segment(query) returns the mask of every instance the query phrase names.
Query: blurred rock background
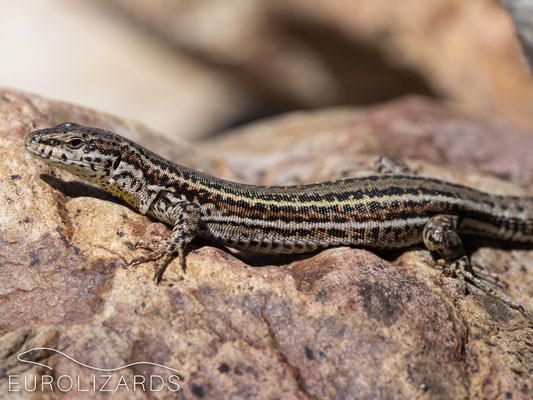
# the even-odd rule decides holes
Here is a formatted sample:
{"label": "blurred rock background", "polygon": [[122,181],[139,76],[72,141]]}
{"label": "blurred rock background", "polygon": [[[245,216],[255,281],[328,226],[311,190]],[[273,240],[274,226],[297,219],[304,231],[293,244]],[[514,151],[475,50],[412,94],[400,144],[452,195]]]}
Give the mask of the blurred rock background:
{"label": "blurred rock background", "polygon": [[[168,136],[198,140],[242,123],[289,111],[339,105],[360,105],[373,104],[411,94],[419,94],[443,100],[463,112],[500,120],[518,129],[531,130],[533,126],[533,83],[510,16],[497,0],[404,0],[400,2],[365,0],[355,2],[306,0],[261,1],[257,0],[122,0],[88,1],[51,0],[45,2],[26,0],[16,1],[0,0],[0,46],[2,53],[0,84],[87,106],[140,121]],[[511,8],[525,1],[506,4]]]}

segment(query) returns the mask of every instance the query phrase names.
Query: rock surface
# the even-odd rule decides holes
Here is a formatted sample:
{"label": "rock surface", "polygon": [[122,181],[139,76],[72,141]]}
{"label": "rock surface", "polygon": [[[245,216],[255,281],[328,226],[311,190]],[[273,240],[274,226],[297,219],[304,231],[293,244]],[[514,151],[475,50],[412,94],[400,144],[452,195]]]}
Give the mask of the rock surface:
{"label": "rock surface", "polygon": [[[151,263],[128,269],[125,265],[135,254],[133,243],[170,232],[166,226],[141,215],[100,191],[36,160],[23,150],[22,139],[29,130],[71,121],[103,127],[132,138],[171,159],[220,176],[258,183],[282,183],[314,180],[349,174],[371,161],[376,153],[410,158],[419,172],[490,190],[512,193],[526,193],[511,181],[531,186],[532,135],[489,120],[475,120],[418,97],[367,109],[345,109],[296,114],[249,127],[197,149],[183,143],[173,145],[139,125],[93,111],[2,88],[0,92],[0,340],[0,393],[7,391],[10,376],[79,376],[85,389],[95,373],[58,354],[35,350],[26,357],[54,368],[52,373],[43,367],[17,362],[16,355],[36,347],[52,347],[88,365],[106,369],[144,360],[180,370],[180,398],[310,398],[393,398],[402,399],[503,398],[524,399],[532,397],[533,333],[533,249],[477,239],[468,243],[474,261],[499,274],[509,287],[503,293],[527,307],[526,316],[474,290],[467,297],[460,294],[456,279],[441,276],[428,252],[420,247],[376,254],[367,250],[342,247],[303,256],[270,257],[239,254],[196,240],[188,254],[185,274],[174,260],[159,287],[152,280]],[[135,375],[169,375],[169,371],[156,366],[140,365],[121,371],[130,386]],[[128,392],[122,386],[113,398],[147,398],[143,391]],[[16,393],[21,398],[55,398],[56,393]],[[151,393],[152,398],[171,398],[172,392]],[[65,398],[86,398],[72,390]],[[479,168],[493,174],[481,175]],[[92,398],[104,397],[97,391]]]}

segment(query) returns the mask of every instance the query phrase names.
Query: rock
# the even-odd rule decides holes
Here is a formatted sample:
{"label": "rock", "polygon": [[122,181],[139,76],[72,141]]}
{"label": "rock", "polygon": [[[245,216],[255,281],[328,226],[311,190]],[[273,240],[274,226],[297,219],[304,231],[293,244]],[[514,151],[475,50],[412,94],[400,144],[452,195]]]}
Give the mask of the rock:
{"label": "rock", "polygon": [[[469,185],[467,171],[481,170],[527,187],[533,185],[533,158],[530,151],[533,146],[533,134],[529,131],[520,130],[503,123],[496,118],[470,116],[444,107],[439,103],[420,97],[409,97],[400,100],[362,109],[344,107],[312,112],[296,112],[239,129],[203,143],[203,147],[215,155],[223,153],[235,171],[239,171],[240,179],[248,183],[257,182],[256,171],[245,166],[258,165],[264,183],[275,184],[329,179],[333,176],[344,176],[360,174],[360,170],[377,154],[400,158],[417,160],[446,166],[445,177]],[[503,183],[497,180],[496,185],[482,187],[489,191],[498,191]],[[478,181],[482,177],[470,177]]]}
{"label": "rock", "polygon": [[517,34],[521,42],[525,57],[528,63],[530,69],[533,73],[533,25],[532,21],[533,17],[533,3],[528,0],[521,0],[515,1],[505,0],[501,0],[501,2],[511,15],[516,27]]}
{"label": "rock", "polygon": [[489,115],[499,115],[514,125],[529,128],[533,127],[530,105],[533,101],[533,84],[511,18],[499,2],[490,0],[440,0],[429,2],[421,0],[407,0],[393,3],[384,1],[362,0],[356,2],[304,0],[272,1],[248,0],[238,1],[210,0],[199,2],[192,0],[165,0],[149,2],[137,0],[112,0],[122,12],[206,64],[232,76],[250,96],[263,114],[284,110],[311,108],[340,104],[370,104],[407,94],[421,94],[449,100],[462,109]]}
{"label": "rock", "polygon": [[4,49],[0,67],[1,83],[50,97],[70,101],[141,121],[158,131],[169,136],[193,138],[213,133],[241,119],[248,111],[249,99],[243,95],[238,85],[224,74],[174,47],[111,10],[107,2],[76,2],[33,3],[18,1],[5,6],[0,16],[0,48]]}
{"label": "rock", "polygon": [[[417,98],[365,109],[345,109],[296,114],[245,128],[200,149],[181,143],[174,145],[136,124],[90,110],[2,88],[0,96],[0,319],[0,391],[9,388],[10,376],[20,385],[24,377],[71,376],[87,389],[93,376],[100,385],[102,373],[84,367],[53,350],[33,350],[24,357],[43,365],[21,363],[16,356],[35,347],[53,348],[84,364],[100,368],[114,368],[136,362],[152,362],[176,369],[183,398],[464,398],[530,398],[533,391],[530,375],[533,362],[532,336],[533,284],[533,249],[479,239],[467,241],[474,261],[497,273],[509,287],[502,292],[527,307],[526,316],[473,289],[467,296],[461,294],[456,279],[441,276],[430,254],[420,246],[391,253],[341,247],[301,256],[261,256],[236,253],[196,239],[188,254],[185,273],[174,259],[159,286],[152,281],[153,264],[125,267],[136,253],[132,246],[140,239],[169,234],[166,226],[140,214],[93,187],[36,160],[23,150],[23,138],[30,130],[69,121],[105,127],[143,143],[174,160],[231,179],[242,177],[257,183],[286,183],[287,179],[310,180],[336,176],[347,159],[357,168],[382,149],[390,155],[407,155],[423,174],[439,176],[483,188],[498,187],[501,192],[518,193],[526,191],[511,183],[477,172],[476,167],[529,185],[531,177],[518,174],[521,157],[531,157],[530,134],[510,129],[496,122],[466,117],[438,104]],[[128,391],[118,383],[121,375],[131,390],[136,376],[161,376],[167,381],[173,372],[160,366],[141,364],[114,373],[109,387],[118,388],[113,398],[145,398],[147,393]],[[495,150],[509,151],[518,165],[506,165]],[[458,133],[467,131],[472,135],[464,140],[467,150],[461,150]],[[267,163],[276,161],[279,175],[267,173]],[[174,394],[167,389],[151,394],[159,399]],[[39,393],[18,392],[28,398],[43,398]],[[207,155],[216,145],[217,157]],[[79,398],[74,389],[66,398]],[[512,138],[525,140],[515,147]],[[473,140],[484,131],[484,141]],[[474,161],[467,159],[469,152],[476,154]],[[240,152],[231,146],[240,142]],[[445,138],[451,145],[438,144]]]}

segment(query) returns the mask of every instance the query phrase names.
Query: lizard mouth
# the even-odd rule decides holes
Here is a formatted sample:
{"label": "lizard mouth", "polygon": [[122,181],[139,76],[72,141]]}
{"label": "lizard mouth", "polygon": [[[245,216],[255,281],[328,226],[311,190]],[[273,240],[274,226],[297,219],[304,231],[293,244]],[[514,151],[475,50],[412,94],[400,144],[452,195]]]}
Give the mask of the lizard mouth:
{"label": "lizard mouth", "polygon": [[25,139],[25,146],[26,150],[30,152],[30,154],[42,159],[47,162],[63,165],[70,165],[84,167],[88,165],[87,163],[78,160],[70,159],[63,153],[59,158],[54,153],[54,148],[45,144],[39,142],[39,131],[28,134]]}
{"label": "lizard mouth", "polygon": [[52,162],[61,164],[62,160],[58,158],[53,156],[53,150],[51,147],[41,144],[35,142],[31,142],[26,138],[25,148],[33,155],[42,159]]}
{"label": "lizard mouth", "polygon": [[25,147],[31,154],[40,158],[49,159],[53,159],[52,155],[46,153],[46,147],[34,142],[29,142],[27,137],[26,139],[25,146]]}
{"label": "lizard mouth", "polygon": [[34,147],[38,142],[35,134],[30,133],[25,137],[24,144],[26,149],[31,152],[35,152]]}
{"label": "lizard mouth", "polygon": [[31,154],[40,158],[50,159],[52,153],[52,149],[47,149],[47,146],[40,143],[38,139],[39,135],[39,131],[35,132],[30,132],[25,138],[24,143],[25,147]]}

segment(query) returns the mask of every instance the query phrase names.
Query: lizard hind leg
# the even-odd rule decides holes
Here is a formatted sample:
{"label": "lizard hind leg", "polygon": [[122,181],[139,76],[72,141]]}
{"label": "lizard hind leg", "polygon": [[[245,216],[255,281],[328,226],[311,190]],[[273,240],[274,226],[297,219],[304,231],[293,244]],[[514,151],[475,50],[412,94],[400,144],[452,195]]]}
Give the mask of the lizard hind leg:
{"label": "lizard hind leg", "polygon": [[457,233],[458,217],[453,215],[436,215],[429,220],[424,228],[423,235],[423,242],[428,250],[437,252],[444,261],[444,265],[443,274],[450,276],[455,276],[459,279],[462,291],[466,294],[467,290],[466,282],[468,282],[488,295],[501,301],[511,308],[524,312],[524,308],[520,305],[506,298],[485,284],[474,272],[480,270],[480,268],[473,268],[468,257],[465,252],[461,239]]}

